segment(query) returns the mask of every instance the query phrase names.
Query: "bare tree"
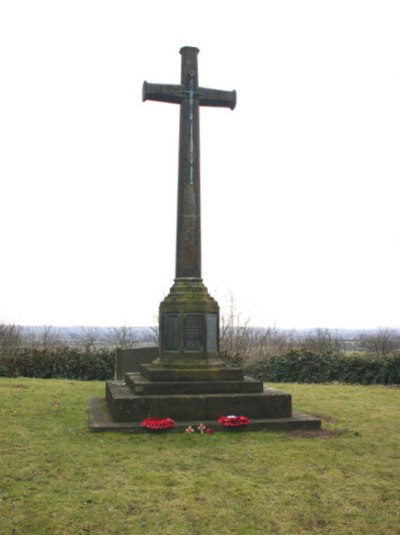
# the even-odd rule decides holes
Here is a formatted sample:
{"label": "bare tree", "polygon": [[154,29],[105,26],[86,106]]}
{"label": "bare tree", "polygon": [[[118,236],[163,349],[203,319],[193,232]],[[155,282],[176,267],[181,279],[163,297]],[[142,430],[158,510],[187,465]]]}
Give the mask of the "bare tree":
{"label": "bare tree", "polygon": [[221,321],[220,344],[220,350],[228,359],[237,364],[241,364],[246,360],[248,360],[254,349],[257,341],[257,337],[254,329],[250,327],[250,319],[248,319],[242,324],[240,320],[240,315],[230,314],[228,318],[222,317]]}
{"label": "bare tree", "polygon": [[257,352],[254,356],[257,360],[262,359],[269,358],[273,356],[280,356],[286,353],[289,349],[295,345],[295,336],[293,332],[281,331],[274,326],[263,329],[259,329],[258,333]]}
{"label": "bare tree", "polygon": [[338,354],[343,353],[344,341],[337,332],[333,332],[328,329],[318,328],[315,331],[304,337],[298,338],[298,343],[304,348],[317,353],[324,353],[328,352]]}
{"label": "bare tree", "polygon": [[151,333],[150,336],[150,341],[154,343],[154,345],[158,346],[159,344],[159,328],[158,324],[151,327],[150,328]]}
{"label": "bare tree", "polygon": [[359,344],[361,348],[370,353],[379,356],[386,355],[396,350],[400,349],[400,337],[398,332],[393,329],[383,328],[385,329],[379,329],[376,333],[366,334],[361,334],[359,338]]}
{"label": "bare tree", "polygon": [[42,350],[48,352],[56,350],[64,345],[61,338],[59,331],[53,327],[48,325],[45,325],[39,328],[28,328],[24,329],[24,344],[25,348]]}
{"label": "bare tree", "polygon": [[220,345],[221,352],[226,354],[235,362],[242,365],[248,364],[255,361],[269,358],[285,354],[294,344],[294,339],[293,334],[278,330],[276,327],[258,328],[250,326],[250,320],[246,320],[245,324],[240,324],[239,316],[233,323],[230,321],[226,322],[222,318]]}
{"label": "bare tree", "polygon": [[70,336],[74,341],[78,348],[82,349],[87,352],[92,352],[96,350],[96,345],[100,342],[101,338],[101,333],[97,327],[81,327],[79,332],[71,332]]}
{"label": "bare tree", "polygon": [[13,353],[19,349],[20,349],[23,343],[23,327],[19,325],[0,323],[0,349],[2,353]]}
{"label": "bare tree", "polygon": [[111,345],[115,345],[123,349],[131,348],[135,346],[139,341],[139,337],[137,332],[134,327],[126,326],[127,325],[119,327],[113,327],[108,335],[108,340]]}
{"label": "bare tree", "polygon": [[293,335],[284,331],[280,331],[275,327],[262,328],[252,327],[250,323],[250,317],[243,321],[241,319],[241,315],[237,313],[234,299],[231,295],[228,316],[223,315],[221,319],[220,342],[220,349],[227,359],[235,364],[242,365],[248,364],[254,361],[281,355],[285,353],[293,344]]}

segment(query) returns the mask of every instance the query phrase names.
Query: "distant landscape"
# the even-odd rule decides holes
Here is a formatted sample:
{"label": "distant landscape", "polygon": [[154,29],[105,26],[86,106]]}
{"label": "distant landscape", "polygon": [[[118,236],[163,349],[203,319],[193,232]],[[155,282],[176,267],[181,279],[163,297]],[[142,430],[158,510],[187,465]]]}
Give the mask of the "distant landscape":
{"label": "distant landscape", "polygon": [[[220,357],[230,366],[243,368],[248,375],[263,381],[282,382],[305,382],[324,383],[331,382],[369,384],[400,384],[400,331],[395,329],[353,330],[306,329],[295,331],[280,330],[275,328],[257,328],[241,324],[233,317],[227,322],[220,322]],[[0,376],[18,377],[63,378],[85,380],[105,380],[114,377],[116,348],[127,349],[143,346],[158,345],[158,329],[154,327],[83,327],[23,326],[0,323]]]}
{"label": "distant landscape", "polygon": [[[378,354],[386,354],[400,349],[400,329],[379,328],[375,329],[333,329],[317,328],[290,330],[271,327],[265,328],[253,327],[247,322],[241,325],[235,316],[225,321],[222,317],[220,329],[220,341],[221,351],[233,355],[240,354],[246,361],[273,355],[279,355],[294,347],[304,347],[315,351],[350,352],[365,351]],[[0,323],[0,349],[13,348],[52,349],[64,347],[92,350],[136,347],[140,345],[158,345],[158,326],[139,327],[127,326],[97,326],[23,326],[12,324]]]}

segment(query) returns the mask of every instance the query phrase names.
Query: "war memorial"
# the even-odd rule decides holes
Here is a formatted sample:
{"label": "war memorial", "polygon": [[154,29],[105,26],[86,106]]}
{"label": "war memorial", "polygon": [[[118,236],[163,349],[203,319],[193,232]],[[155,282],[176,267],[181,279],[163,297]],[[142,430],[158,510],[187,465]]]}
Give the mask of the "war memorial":
{"label": "war memorial", "polygon": [[230,366],[222,361],[219,350],[219,306],[203,283],[201,269],[200,141],[199,114],[201,106],[221,107],[233,110],[236,104],[236,92],[205,88],[199,85],[197,61],[199,49],[187,46],[181,49],[181,83],[176,85],[148,83],[143,84],[143,101],[155,101],[178,104],[180,109],[178,192],[175,280],[168,295],[159,305],[159,345],[157,353],[146,351],[156,359],[146,362],[145,351],[135,350],[130,357],[137,361],[126,367],[123,374],[106,383],[106,398],[91,398],[89,405],[89,427],[92,431],[142,432],[141,421],[149,417],[174,419],[176,431],[202,423],[210,428],[220,428],[216,420],[223,415],[244,415],[250,420],[245,430],[274,429],[318,429],[321,424],[319,419],[292,409],[291,395],[272,388],[264,388],[263,382],[245,376],[243,369]]}

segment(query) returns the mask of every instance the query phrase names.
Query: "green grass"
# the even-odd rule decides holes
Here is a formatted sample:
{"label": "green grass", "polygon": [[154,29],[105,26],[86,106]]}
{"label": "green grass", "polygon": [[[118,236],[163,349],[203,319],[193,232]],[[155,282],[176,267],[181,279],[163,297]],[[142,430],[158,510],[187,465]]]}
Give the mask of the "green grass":
{"label": "green grass", "polygon": [[400,389],[377,386],[277,384],[273,385],[292,394],[295,408],[324,416],[324,428],[332,431],[331,437],[308,438],[285,433],[259,432],[254,433],[220,432],[212,436],[188,435],[178,433],[126,435],[114,433],[89,433],[86,426],[88,397],[104,393],[104,383],[61,380],[17,379],[1,378],[0,384],[0,535],[17,534],[175,534],[331,534],[400,534]]}

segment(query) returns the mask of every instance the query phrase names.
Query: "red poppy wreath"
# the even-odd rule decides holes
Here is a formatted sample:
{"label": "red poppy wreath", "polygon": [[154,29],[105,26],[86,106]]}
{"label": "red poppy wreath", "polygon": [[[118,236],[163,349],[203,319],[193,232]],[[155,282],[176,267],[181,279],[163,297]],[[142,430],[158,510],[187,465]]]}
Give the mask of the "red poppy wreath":
{"label": "red poppy wreath", "polygon": [[143,420],[140,425],[145,428],[151,430],[162,430],[169,429],[173,427],[174,427],[175,423],[171,418],[154,418],[150,417]]}
{"label": "red poppy wreath", "polygon": [[240,427],[249,424],[249,420],[246,416],[242,416],[231,415],[227,416],[220,416],[217,421],[221,426],[226,427]]}

